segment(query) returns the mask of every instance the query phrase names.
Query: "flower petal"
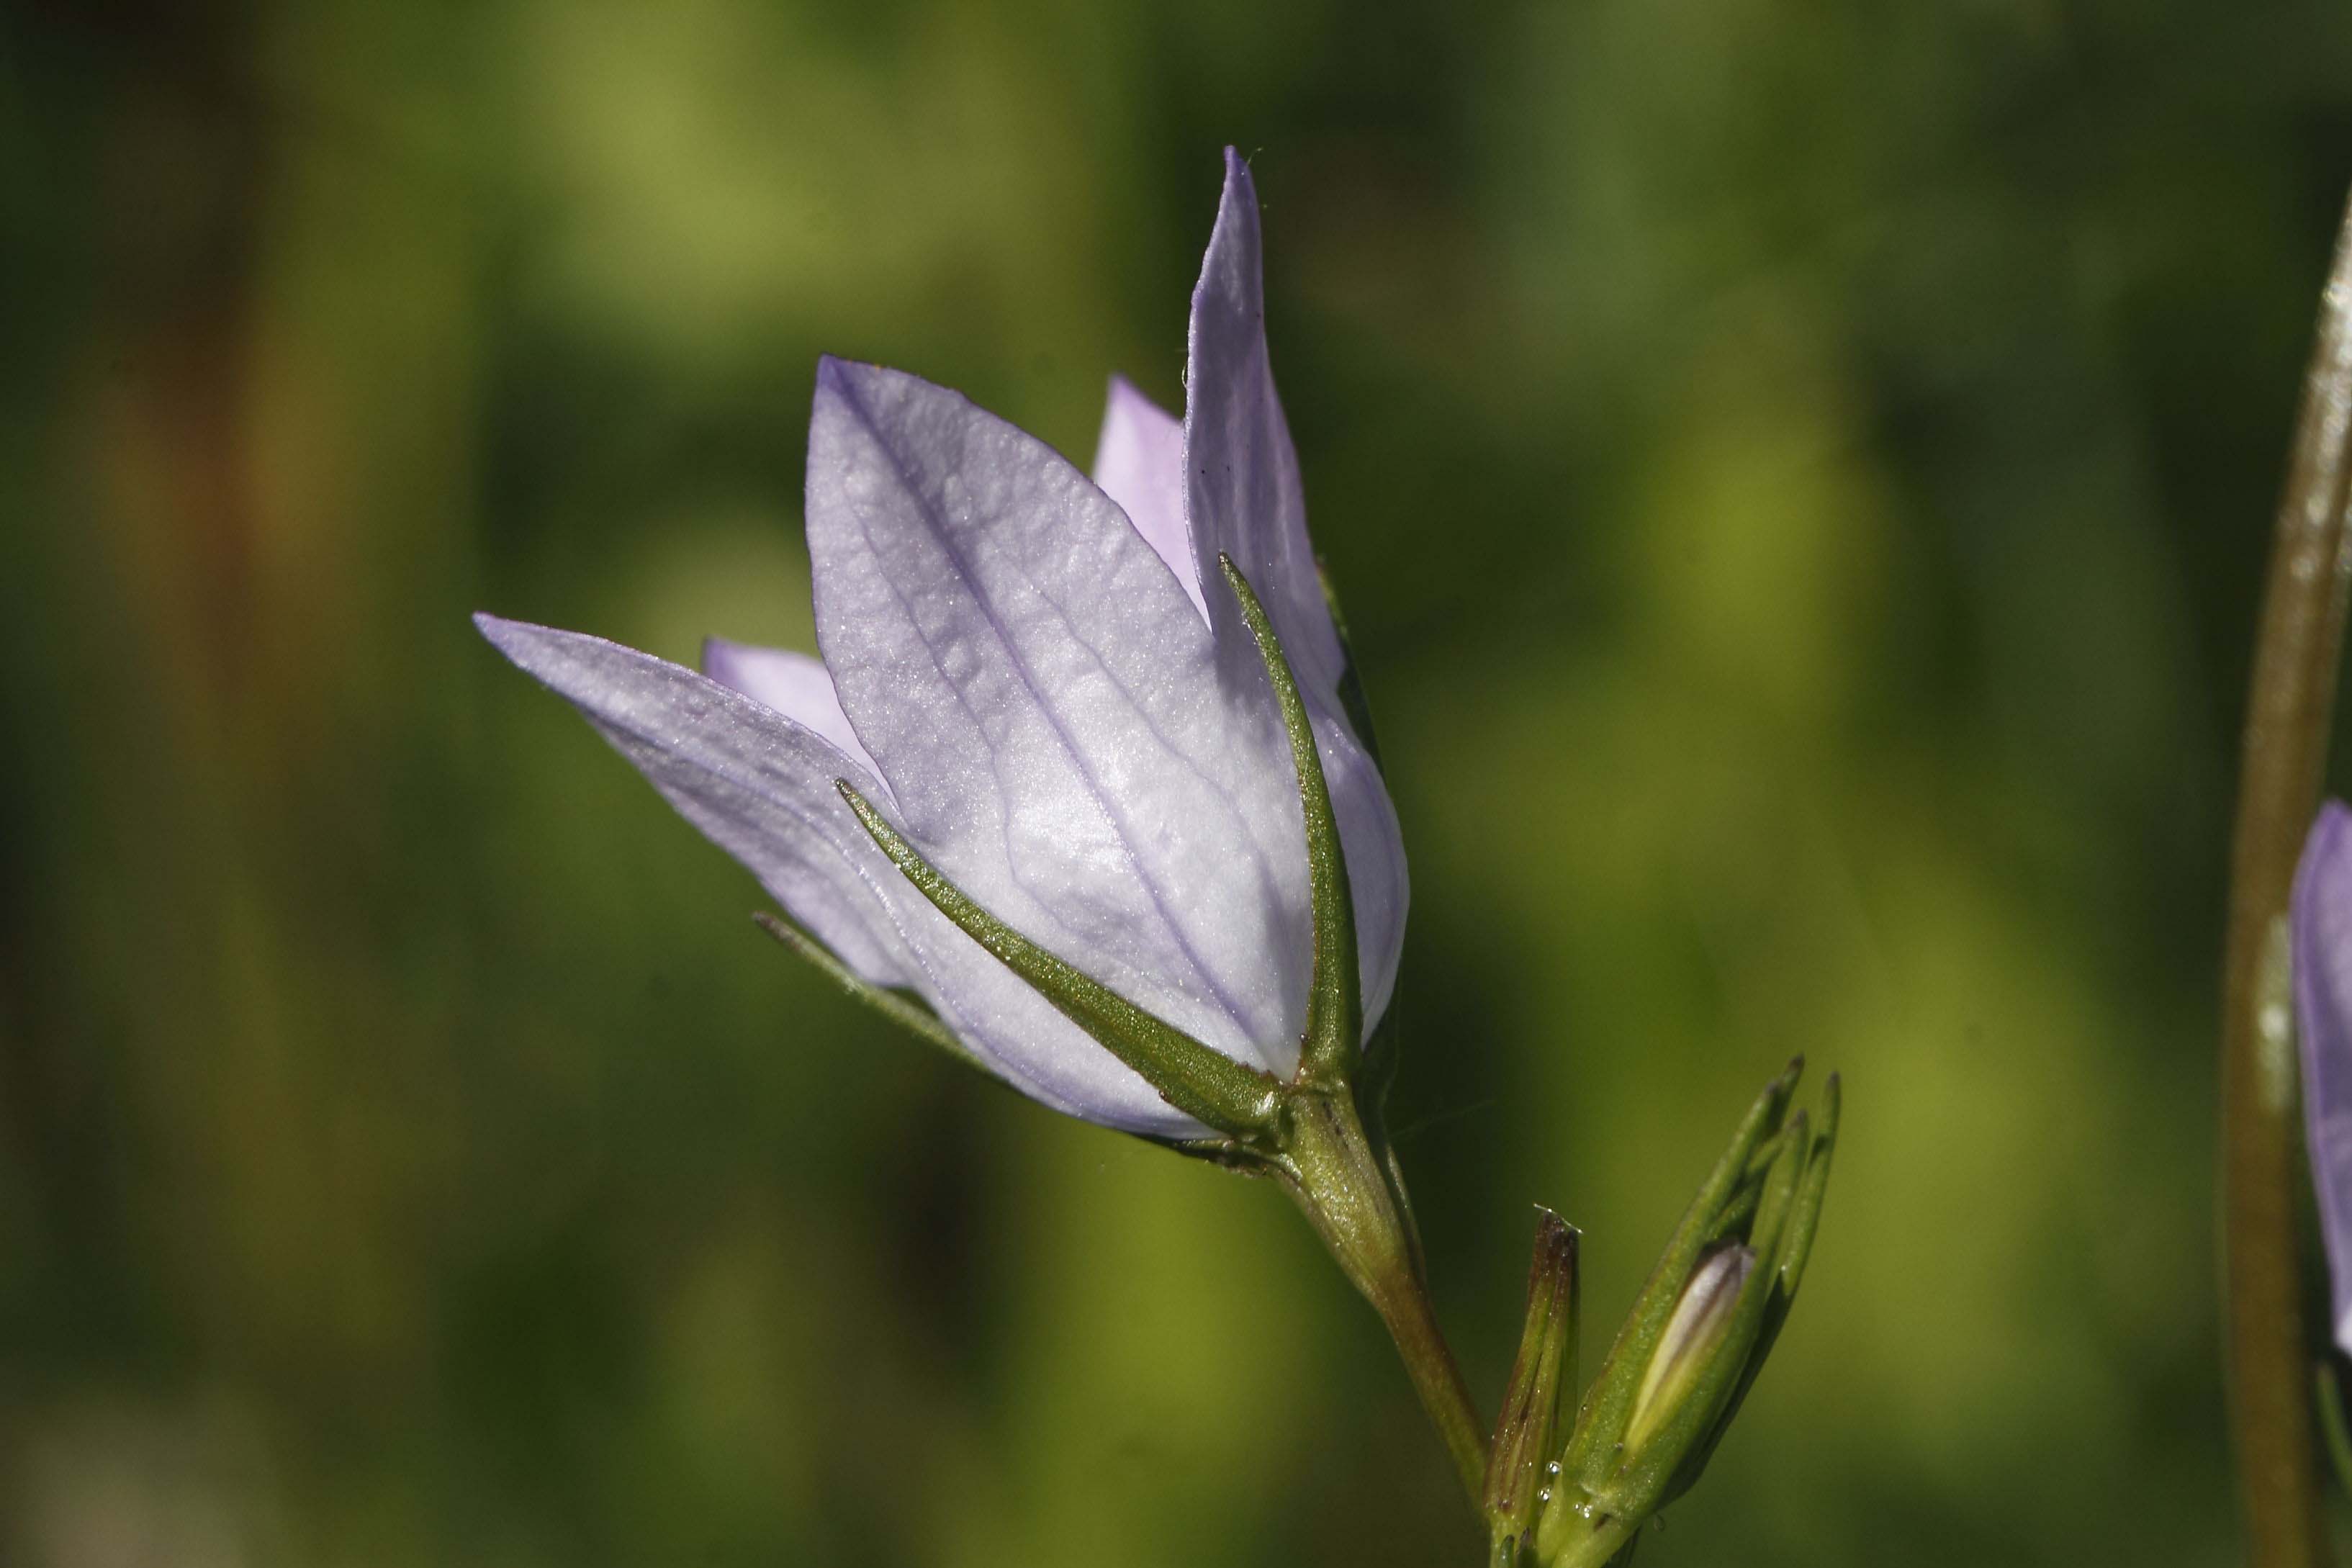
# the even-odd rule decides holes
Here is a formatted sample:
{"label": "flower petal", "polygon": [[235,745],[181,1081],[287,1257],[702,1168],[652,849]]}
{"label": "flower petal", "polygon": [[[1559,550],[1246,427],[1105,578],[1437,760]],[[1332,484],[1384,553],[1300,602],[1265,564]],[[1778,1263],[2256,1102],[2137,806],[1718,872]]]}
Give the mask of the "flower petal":
{"label": "flower petal", "polygon": [[702,832],[751,870],[790,913],[867,982],[887,985],[909,984],[916,972],[890,910],[876,888],[893,868],[867,852],[866,834],[838,800],[834,777],[867,778],[871,773],[817,733],[723,686],[646,654],[585,635],[478,615],[475,621],[485,637],[519,667],[571,701]]}
{"label": "flower petal", "polygon": [[1210,616],[1186,521],[1183,426],[1121,376],[1113,375],[1093,469],[1093,480],[1124,510],[1137,531],[1174,573],[1205,622]]}
{"label": "flower petal", "polygon": [[1215,582],[1218,553],[1230,554],[1260,596],[1303,688],[1328,700],[1335,697],[1344,660],[1307,533],[1297,460],[1272,375],[1265,334],[1260,230],[1256,195],[1246,164],[1228,147],[1226,183],[1192,306],[1184,433],[1190,530],[1202,581]]}
{"label": "flower petal", "polygon": [[[1216,583],[1218,554],[1230,554],[1262,600],[1310,708],[1346,855],[1357,911],[1367,1028],[1378,1021],[1391,994],[1409,893],[1401,835],[1379,771],[1348,724],[1338,693],[1347,659],[1331,616],[1308,536],[1297,460],[1273,379],[1265,340],[1257,198],[1247,167],[1230,147],[1223,200],[1191,308],[1185,432],[1188,528],[1202,581]],[[1208,600],[1221,662],[1230,682],[1256,667],[1257,655],[1231,597],[1218,594]]]}
{"label": "flower petal", "polygon": [[2335,1341],[2352,1354],[2352,812],[2333,800],[2325,805],[2307,838],[2293,894],[2293,968],[2304,1084],[2307,1146],[2331,1276]]}
{"label": "flower petal", "polygon": [[705,638],[702,661],[703,672],[711,679],[761,702],[817,734],[879,781],[880,772],[864,748],[843,710],[831,675],[817,658],[793,650],[774,648],[713,637]]}
{"label": "flower petal", "polygon": [[827,359],[820,366],[810,441],[807,513],[819,641],[845,710],[899,800],[904,830],[929,859],[996,918],[1234,1060],[1285,1074],[1295,1065],[1311,959],[1302,817],[1286,748],[1262,668],[1246,683],[1220,681],[1209,630],[1173,577],[1111,500],[1051,448],[950,392],[901,373]]}
{"label": "flower petal", "polygon": [[752,871],[786,910],[869,984],[914,988],[981,1059],[1022,1091],[1057,1110],[1119,1130],[1171,1138],[1205,1137],[1208,1130],[1174,1109],[928,904],[875,846],[834,786],[843,777],[864,791],[875,782],[865,766],[798,721],[691,670],[592,636],[477,616],[481,632],[517,665],[572,702],[705,835]]}

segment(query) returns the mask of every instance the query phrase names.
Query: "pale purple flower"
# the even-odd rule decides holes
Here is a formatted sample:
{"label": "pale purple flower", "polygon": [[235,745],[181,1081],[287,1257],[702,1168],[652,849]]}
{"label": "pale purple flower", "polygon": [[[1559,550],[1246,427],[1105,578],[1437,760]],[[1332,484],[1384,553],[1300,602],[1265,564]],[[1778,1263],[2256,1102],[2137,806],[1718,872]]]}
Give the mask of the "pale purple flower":
{"label": "pale purple flower", "polygon": [[1297,460],[1271,376],[1263,329],[1258,210],[1247,167],[1229,150],[1224,195],[1192,303],[1182,423],[1114,378],[1092,481],[1048,447],[949,391],[897,371],[824,358],[818,368],[805,487],[819,658],[712,639],[700,674],[595,637],[480,616],[480,629],[514,662],[575,704],[705,834],[751,870],[784,909],[866,984],[916,993],[986,1067],[1038,1100],[1090,1121],[1149,1135],[1190,1139],[1205,1132],[934,909],[878,850],[835,788],[845,779],[937,868],[995,918],[1231,1059],[1286,1078],[1297,1065],[1313,951],[1300,784],[1260,654],[1217,565],[1229,554],[1262,599],[1311,712],[1354,894],[1366,1031],[1388,1005],[1402,931],[1408,884],[1396,820],[1378,771],[1339,698],[1346,663],[1308,542]]}
{"label": "pale purple flower", "polygon": [[2352,811],[2334,800],[2324,805],[2308,836],[2296,876],[2292,900],[2292,966],[2303,1079],[2307,1148],[2331,1278],[2334,1340],[2352,1354]]}

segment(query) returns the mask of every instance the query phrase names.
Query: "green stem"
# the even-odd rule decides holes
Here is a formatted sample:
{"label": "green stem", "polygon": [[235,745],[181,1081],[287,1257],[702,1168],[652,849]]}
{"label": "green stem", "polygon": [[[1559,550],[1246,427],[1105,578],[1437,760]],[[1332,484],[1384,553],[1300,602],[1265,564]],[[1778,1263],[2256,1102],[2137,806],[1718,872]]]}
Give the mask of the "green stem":
{"label": "green stem", "polygon": [[1474,1510],[1482,1507],[1487,1459],[1486,1430],[1433,1311],[1400,1206],[1345,1085],[1331,1091],[1302,1093],[1287,1102],[1291,1121],[1286,1154],[1276,1167],[1286,1186],[1348,1276],[1380,1315],[1388,1329],[1427,1413],[1447,1448]]}
{"label": "green stem", "polygon": [[2231,1425],[2253,1568],[2317,1568],[2328,1561],[2319,1507],[2297,1239],[2294,1060],[2286,1030],[2264,1026],[2265,973],[2284,925],[2296,860],[2317,804],[2338,662],[2347,595],[2346,508],[2352,500],[2352,215],[2347,215],[2326,292],[2276,533],[2255,650],[2243,748],[2225,953],[2221,1068],[2224,1267]]}
{"label": "green stem", "polygon": [[1487,1448],[1482,1423],[1453,1353],[1437,1321],[1424,1286],[1418,1279],[1407,1279],[1402,1289],[1368,1296],[1387,1326],[1426,1411],[1446,1446],[1465,1494],[1475,1506],[1483,1500]]}

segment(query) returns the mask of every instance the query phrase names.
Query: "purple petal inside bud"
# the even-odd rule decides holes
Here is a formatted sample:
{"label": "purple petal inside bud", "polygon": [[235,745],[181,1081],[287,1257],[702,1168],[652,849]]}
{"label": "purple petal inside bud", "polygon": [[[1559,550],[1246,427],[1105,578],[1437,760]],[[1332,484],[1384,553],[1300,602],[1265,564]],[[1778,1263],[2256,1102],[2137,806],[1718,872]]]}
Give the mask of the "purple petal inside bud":
{"label": "purple petal inside bud", "polygon": [[2332,1287],[2333,1336],[2337,1345],[2352,1354],[2352,812],[2339,802],[2326,803],[2309,835],[2296,878],[2292,906],[2294,986],[2303,1078],[2308,1152]]}
{"label": "purple petal inside bud", "polygon": [[1654,1350],[1629,1421],[1627,1444],[1634,1447],[1664,1421],[1696,1377],[1699,1367],[1727,1330],[1742,1289],[1757,1261],[1755,1253],[1744,1245],[1720,1247],[1703,1259],[1690,1278]]}

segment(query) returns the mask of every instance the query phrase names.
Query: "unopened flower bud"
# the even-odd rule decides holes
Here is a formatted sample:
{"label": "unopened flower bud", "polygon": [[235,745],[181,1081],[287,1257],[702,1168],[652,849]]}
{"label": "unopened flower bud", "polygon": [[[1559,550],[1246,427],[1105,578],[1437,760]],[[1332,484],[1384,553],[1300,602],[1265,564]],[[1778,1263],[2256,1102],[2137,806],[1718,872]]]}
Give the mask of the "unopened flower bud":
{"label": "unopened flower bud", "polygon": [[1550,1568],[1597,1568],[1618,1562],[1647,1521],[1696,1481],[1743,1401],[1786,1318],[1813,1239],[1841,1115],[1838,1081],[1832,1074],[1822,1101],[1820,1122],[1790,1106],[1798,1069],[1794,1064],[1759,1098],[1695,1198],[1616,1338],[1559,1457],[1559,1497],[1537,1521],[1536,1556]]}
{"label": "unopened flower bud", "polygon": [[1550,1500],[1545,1485],[1547,1465],[1554,1452],[1559,1403],[1564,1393],[1572,1393],[1578,1381],[1579,1233],[1549,1209],[1541,1209],[1528,1285],[1528,1302],[1522,1339],[1498,1419],[1486,1475],[1485,1504],[1496,1563],[1516,1563],[1519,1545],[1529,1538],[1542,1506]]}
{"label": "unopened flower bud", "polygon": [[1636,1396],[1626,1436],[1628,1447],[1637,1451],[1688,1395],[1729,1331],[1740,1293],[1756,1264],[1756,1254],[1743,1244],[1720,1247],[1705,1258],[1689,1279],[1654,1352]]}

